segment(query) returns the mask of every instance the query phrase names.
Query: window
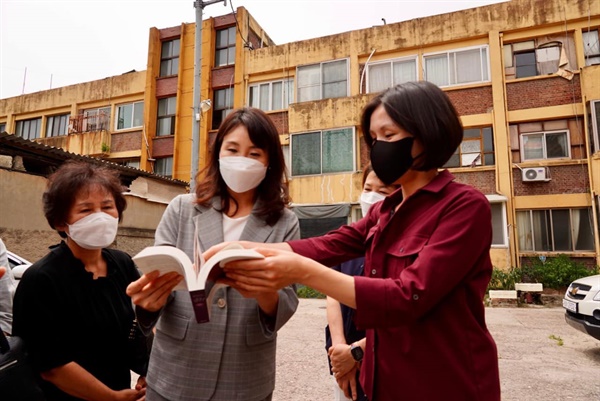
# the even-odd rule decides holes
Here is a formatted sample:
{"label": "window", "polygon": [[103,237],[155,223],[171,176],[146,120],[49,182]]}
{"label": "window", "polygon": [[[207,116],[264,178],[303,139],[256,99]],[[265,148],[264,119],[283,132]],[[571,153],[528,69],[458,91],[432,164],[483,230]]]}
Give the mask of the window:
{"label": "window", "polygon": [[600,100],[594,100],[589,103],[589,124],[590,122],[589,132],[591,136],[591,144],[594,152],[600,151]]}
{"label": "window", "polygon": [[133,168],[139,169],[140,167],[140,160],[138,159],[121,159],[123,160],[114,161],[120,165]]}
{"label": "window", "polygon": [[548,209],[517,211],[517,227],[520,252],[528,251],[539,252],[550,251],[561,252],[594,251],[594,236],[592,224],[592,214],[590,208],[574,208],[572,209]]}
{"label": "window", "polygon": [[156,136],[174,135],[175,131],[175,123],[176,101],[176,97],[169,97],[169,98],[158,99],[157,124],[157,129]]}
{"label": "window", "polygon": [[[552,41],[543,43],[538,46],[535,44],[541,40],[531,40],[504,45],[504,59],[505,67],[514,69],[514,73],[507,73],[507,75],[514,75],[515,78],[523,78],[542,75],[547,75],[556,73],[559,69],[559,62],[561,55],[567,60],[567,55],[563,50],[563,43],[560,41]],[[566,61],[565,67],[570,68],[568,65],[569,60]],[[571,42],[571,38],[566,38],[567,43]]]}
{"label": "window", "polygon": [[291,135],[291,154],[292,176],[325,174],[330,173],[350,172],[354,171],[355,161],[355,149],[354,128],[345,128]]}
{"label": "window", "polygon": [[126,129],[137,127],[141,127],[143,124],[143,114],[144,102],[136,102],[134,103],[130,103],[117,106],[117,115],[116,128],[117,130]]}
{"label": "window", "polygon": [[40,138],[41,124],[41,117],[32,119],[17,121],[16,126],[15,134],[20,137],[31,140],[38,138]]}
{"label": "window", "polygon": [[386,89],[401,83],[417,80],[417,58],[411,57],[412,58],[387,61],[367,65],[368,70],[367,75],[367,93],[372,93],[384,91]]}
{"label": "window", "polygon": [[47,118],[46,127],[46,137],[52,137],[64,135],[68,135],[68,129],[70,114],[62,114],[64,115],[51,116]]}
{"label": "window", "polygon": [[302,102],[322,99],[344,97],[348,96],[348,65],[347,60],[339,60],[335,61],[298,67],[297,72],[298,98],[298,102]]}
{"label": "window", "polygon": [[553,131],[521,134],[521,161],[541,159],[571,158],[570,157],[569,131]]}
{"label": "window", "polygon": [[0,133],[3,132],[7,131],[6,130],[6,123],[0,123]]}
{"label": "window", "polygon": [[493,235],[492,240],[492,246],[507,246],[506,217],[505,207],[506,203],[502,202],[491,202],[492,222]]}
{"label": "window", "polygon": [[94,131],[107,130],[109,126],[110,122],[111,110],[110,106],[98,108],[89,109],[83,110],[83,119],[80,130],[75,127],[74,128],[76,132],[89,132]]}
{"label": "window", "polygon": [[216,67],[230,65],[235,64],[236,27],[234,26],[229,28],[218,30],[216,32],[216,42],[215,65]]}
{"label": "window", "polygon": [[447,86],[489,81],[489,72],[488,49],[487,45],[481,47],[464,49],[451,52],[434,54],[424,56],[425,79],[439,86]]}
{"label": "window", "polygon": [[214,105],[212,115],[212,130],[218,129],[221,123],[225,118],[232,110],[233,106],[233,88],[225,88],[227,89],[214,90]]}
{"label": "window", "polygon": [[281,80],[251,85],[249,88],[249,97],[248,104],[252,107],[259,108],[264,111],[280,110],[287,109],[294,96],[293,80]]}
{"label": "window", "polygon": [[159,72],[160,77],[169,76],[178,74],[179,63],[180,43],[180,39],[171,40],[162,42],[161,54],[160,73]]}
{"label": "window", "polygon": [[590,30],[582,32],[584,48],[585,61],[587,66],[600,64],[600,55],[599,30],[588,31]]}
{"label": "window", "polygon": [[168,157],[164,158],[160,158],[156,160],[155,165],[155,174],[165,176],[163,177],[171,178],[173,173],[172,174],[173,166],[173,157]]}
{"label": "window", "polygon": [[464,130],[463,140],[455,152],[443,167],[472,167],[484,165],[490,166],[495,164],[493,137],[493,132],[491,127],[486,127],[482,128],[472,128]]}

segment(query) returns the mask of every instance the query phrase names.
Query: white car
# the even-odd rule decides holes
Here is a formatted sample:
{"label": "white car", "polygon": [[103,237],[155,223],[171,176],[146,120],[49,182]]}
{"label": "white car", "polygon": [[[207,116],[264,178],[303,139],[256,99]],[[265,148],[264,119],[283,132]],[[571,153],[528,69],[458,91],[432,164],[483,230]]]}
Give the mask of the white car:
{"label": "white car", "polygon": [[25,271],[31,264],[31,262],[13,253],[14,252],[7,251],[9,266],[11,268],[13,275],[16,280],[20,280],[22,276]]}
{"label": "white car", "polygon": [[572,282],[565,293],[563,300],[563,306],[565,309],[565,319],[568,324],[578,330],[600,340],[600,275],[595,275],[578,279]]}

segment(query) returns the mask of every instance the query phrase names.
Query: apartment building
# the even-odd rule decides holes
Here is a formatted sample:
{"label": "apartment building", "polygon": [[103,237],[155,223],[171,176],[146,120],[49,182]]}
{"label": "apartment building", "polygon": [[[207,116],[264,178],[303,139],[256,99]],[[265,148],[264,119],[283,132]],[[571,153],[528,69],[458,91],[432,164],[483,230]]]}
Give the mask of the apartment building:
{"label": "apartment building", "polygon": [[[189,182],[191,166],[192,123],[200,125],[200,167],[206,163],[208,145],[220,123],[231,109],[248,104],[266,110],[278,127],[287,158],[293,202],[305,236],[313,235],[360,218],[361,167],[369,160],[359,127],[360,110],[377,92],[409,80],[428,80],[445,89],[459,112],[465,129],[464,141],[447,165],[458,181],[473,185],[486,195],[492,207],[494,234],[491,255],[495,266],[506,268],[524,263],[527,258],[547,258],[563,253],[588,265],[600,264],[598,229],[600,176],[600,47],[597,39],[600,25],[600,0],[514,0],[504,3],[384,25],[276,46],[244,7],[235,13],[202,21],[201,99],[213,101],[209,111],[193,110],[194,24],[162,29],[150,28],[147,71],[110,78],[120,85],[97,81],[0,101],[0,129],[39,141],[63,141],[57,145],[77,153],[98,155]],[[56,116],[68,114],[79,117],[63,132]],[[109,115],[108,129],[97,131],[96,115]],[[84,90],[84,86],[103,87],[104,92]],[[87,140],[76,139],[86,125]]]}

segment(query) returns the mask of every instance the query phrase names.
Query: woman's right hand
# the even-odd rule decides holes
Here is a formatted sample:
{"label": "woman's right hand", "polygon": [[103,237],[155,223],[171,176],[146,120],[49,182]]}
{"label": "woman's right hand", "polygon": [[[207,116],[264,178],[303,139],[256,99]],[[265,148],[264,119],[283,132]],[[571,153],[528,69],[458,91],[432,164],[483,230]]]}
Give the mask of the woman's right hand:
{"label": "woman's right hand", "polygon": [[170,272],[159,277],[159,271],[154,271],[150,273],[142,275],[139,279],[129,284],[126,291],[127,295],[131,297],[133,303],[150,312],[155,312],[161,309],[165,305],[169,295],[177,285],[183,280],[183,276],[174,272]]}
{"label": "woman's right hand", "polygon": [[141,390],[128,389],[117,391],[115,391],[113,399],[115,401],[145,401],[146,390],[145,388]]}

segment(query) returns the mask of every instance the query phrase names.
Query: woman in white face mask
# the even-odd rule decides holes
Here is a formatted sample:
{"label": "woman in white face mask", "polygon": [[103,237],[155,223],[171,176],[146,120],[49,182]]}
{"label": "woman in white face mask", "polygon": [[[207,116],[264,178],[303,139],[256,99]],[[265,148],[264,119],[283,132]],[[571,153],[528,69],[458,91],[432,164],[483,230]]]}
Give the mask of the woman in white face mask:
{"label": "woman in white face mask", "polygon": [[[229,287],[219,289],[214,298],[208,323],[198,324],[195,319],[189,292],[172,290],[180,279],[176,274],[158,277],[153,273],[144,276],[127,289],[136,306],[139,323],[148,330],[155,326],[156,331],[147,378],[147,400],[205,400],[222,401],[239,400],[254,401],[271,399],[275,383],[276,333],[295,312],[298,301],[293,286],[270,292],[245,292]],[[249,240],[260,242],[276,242],[300,238],[299,224],[295,214],[288,209],[289,199],[284,159],[277,129],[267,115],[259,109],[243,108],[231,112],[221,125],[212,146],[208,167],[198,175],[195,193],[176,197],[167,208],[156,231],[155,245],[171,245],[182,249],[193,261],[195,241],[205,250],[224,241]]]}
{"label": "woman in white face mask", "polygon": [[[327,309],[326,346],[330,367],[330,372],[334,377],[334,401],[348,401],[352,400],[367,401],[366,397],[358,379],[360,365],[366,344],[364,330],[360,330],[353,324],[354,310],[332,298],[327,296]],[[359,200],[363,217],[367,214],[372,205],[380,201],[398,189],[399,185],[386,185],[377,177],[370,164],[364,166],[362,183],[363,189]],[[364,269],[364,257],[360,257],[333,267],[333,269],[352,276],[362,276]]]}
{"label": "woman in white face mask", "polygon": [[[43,197],[44,214],[49,224],[64,240],[52,248],[48,254],[28,268],[17,288],[14,300],[13,334],[23,338],[29,350],[34,365],[41,374],[41,387],[47,400],[104,399],[137,400],[145,395],[145,377],[149,353],[146,337],[138,329],[131,301],[126,292],[127,285],[140,277],[131,257],[122,251],[107,248],[115,240],[119,221],[126,206],[123,189],[117,174],[112,170],[82,162],[67,162],[49,177],[47,189]],[[131,389],[130,369],[141,375],[135,389]]]}

